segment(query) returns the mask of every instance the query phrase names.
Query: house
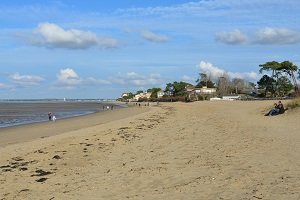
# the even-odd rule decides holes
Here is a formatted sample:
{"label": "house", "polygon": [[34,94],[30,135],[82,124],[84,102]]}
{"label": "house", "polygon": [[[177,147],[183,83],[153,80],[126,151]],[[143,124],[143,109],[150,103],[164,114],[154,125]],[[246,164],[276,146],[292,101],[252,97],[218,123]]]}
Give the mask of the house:
{"label": "house", "polygon": [[199,95],[207,94],[205,95],[209,94],[213,94],[216,93],[216,88],[208,88],[205,86],[201,87],[203,88],[195,88],[196,95],[197,94],[201,94]]}
{"label": "house", "polygon": [[128,97],[129,95],[129,93],[122,93],[121,98]]}
{"label": "house", "polygon": [[212,95],[216,93],[216,88],[208,88],[204,86],[201,88],[195,88],[192,86],[187,86],[186,89],[187,95],[188,93],[188,98],[192,100],[194,99],[199,100],[198,97],[200,94],[201,96],[208,95]]}
{"label": "house", "polygon": [[162,98],[165,94],[165,92],[161,90],[157,92],[157,98]]}
{"label": "house", "polygon": [[149,99],[150,98],[152,93],[150,92],[141,92],[143,93],[136,94],[133,99],[135,101],[139,101],[141,99]]}

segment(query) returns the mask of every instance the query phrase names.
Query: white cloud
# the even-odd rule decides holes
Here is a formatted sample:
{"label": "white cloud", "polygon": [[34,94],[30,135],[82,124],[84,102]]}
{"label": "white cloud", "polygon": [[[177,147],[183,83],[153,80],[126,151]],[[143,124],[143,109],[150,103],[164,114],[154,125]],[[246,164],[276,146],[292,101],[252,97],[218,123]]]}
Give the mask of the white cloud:
{"label": "white cloud", "polygon": [[252,80],[257,80],[259,76],[258,75],[257,73],[253,72],[235,72],[225,71],[225,70],[215,66],[209,62],[201,61],[199,65],[199,70],[203,73],[207,74],[210,79],[214,81],[217,81],[219,77],[226,75],[228,75],[231,79],[235,78],[239,78],[254,81]]}
{"label": "white cloud", "polygon": [[111,79],[111,83],[112,82],[120,84],[129,84],[137,86],[154,85],[158,84],[160,82],[161,78],[160,74],[150,74],[149,76],[141,75],[135,72],[129,72],[125,74],[119,73],[116,77],[112,77]]}
{"label": "white cloud", "polygon": [[7,89],[11,87],[3,83],[0,83],[0,89]]}
{"label": "white cloud", "polygon": [[181,80],[185,82],[190,82],[191,83],[196,81],[197,80],[193,77],[191,77],[189,76],[185,75],[181,77]]}
{"label": "white cloud", "polygon": [[217,67],[213,66],[214,65],[208,62],[202,61],[201,61],[199,65],[199,68],[201,72],[207,74],[212,80],[216,80],[221,76],[223,76],[225,74],[225,70],[221,69]]}
{"label": "white cloud", "polygon": [[300,32],[295,31],[285,28],[273,28],[267,27],[263,29],[257,31],[256,36],[256,41],[254,42],[261,44],[292,44],[299,43],[300,41]]}
{"label": "white cloud", "polygon": [[149,31],[142,31],[141,34],[142,37],[146,40],[153,42],[165,42],[169,40],[167,36],[163,35],[159,35]]}
{"label": "white cloud", "polygon": [[57,77],[56,86],[60,87],[64,89],[74,89],[79,87],[90,86],[95,86],[111,84],[111,82],[107,80],[99,79],[93,78],[95,77],[81,78],[73,69],[69,68],[65,68],[67,69],[61,69],[57,75]]}
{"label": "white cloud", "polygon": [[235,30],[227,32],[221,32],[216,34],[215,39],[216,41],[221,42],[226,44],[230,44],[234,45],[237,44],[241,44],[247,42],[248,39],[246,35],[241,32],[240,30],[236,29]]}
{"label": "white cloud", "polygon": [[19,73],[16,73],[9,75],[10,82],[11,80],[12,82],[21,86],[30,86],[37,85],[43,81],[44,81],[44,78],[40,77],[41,76],[29,75],[20,75]]}
{"label": "white cloud", "polygon": [[26,39],[30,44],[38,46],[45,46],[51,48],[55,48],[78,49],[85,49],[96,46],[103,48],[113,48],[118,46],[118,41],[115,39],[107,37],[98,37],[95,33],[87,31],[83,31],[75,29],[66,30],[59,26],[55,24],[51,23],[41,23],[33,32],[32,36]]}
{"label": "white cloud", "polygon": [[77,86],[81,84],[82,81],[74,70],[70,68],[66,68],[66,69],[59,70],[61,71],[57,74],[57,85],[64,87],[68,89],[72,89]]}

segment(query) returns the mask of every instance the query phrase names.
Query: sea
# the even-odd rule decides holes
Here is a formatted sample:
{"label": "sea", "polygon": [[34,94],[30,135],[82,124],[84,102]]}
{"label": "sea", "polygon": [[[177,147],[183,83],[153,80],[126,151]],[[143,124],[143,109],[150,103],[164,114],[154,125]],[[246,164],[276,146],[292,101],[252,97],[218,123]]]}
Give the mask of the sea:
{"label": "sea", "polygon": [[55,116],[57,120],[67,118],[90,114],[107,110],[107,106],[111,107],[113,104],[113,109],[117,109],[125,106],[123,105],[114,104],[112,101],[106,100],[98,100],[90,99],[86,100],[80,99],[60,100],[54,99],[45,99],[39,100],[36,99],[32,100],[0,100],[0,132],[1,128],[14,126],[48,121],[48,113],[50,112]]}

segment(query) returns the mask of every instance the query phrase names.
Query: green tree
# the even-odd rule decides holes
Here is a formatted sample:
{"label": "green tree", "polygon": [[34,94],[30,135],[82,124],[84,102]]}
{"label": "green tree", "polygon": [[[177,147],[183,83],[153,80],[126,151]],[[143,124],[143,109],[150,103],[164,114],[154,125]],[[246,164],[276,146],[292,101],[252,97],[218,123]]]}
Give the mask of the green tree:
{"label": "green tree", "polygon": [[130,92],[128,95],[123,97],[123,99],[128,100],[128,99],[132,99],[134,96],[134,94]]}
{"label": "green tree", "polygon": [[143,90],[140,90],[136,92],[136,95],[144,92]]}
{"label": "green tree", "polygon": [[278,91],[277,91],[279,95],[280,96],[284,96],[293,89],[293,85],[289,79],[284,76],[281,76],[278,80]]}
{"label": "green tree", "polygon": [[200,88],[204,86],[208,87],[209,88],[214,88],[215,86],[215,84],[211,81],[207,75],[208,74],[203,73],[199,73],[199,77],[196,81],[197,85],[196,83],[196,87],[200,87]]}
{"label": "green tree", "polygon": [[173,92],[174,88],[173,90],[173,84],[172,83],[168,83],[167,82],[166,87],[164,91],[168,96],[173,96]]}
{"label": "green tree", "polygon": [[157,93],[162,90],[159,88],[150,88],[152,89],[148,89],[147,92],[151,92],[151,98],[157,98]]}
{"label": "green tree", "polygon": [[178,82],[176,81],[172,83],[168,83],[166,86],[165,92],[170,96],[184,96],[186,93],[186,86],[192,86],[191,84],[184,82]]}
{"label": "green tree", "polygon": [[282,74],[286,74],[292,81],[294,85],[295,91],[299,92],[298,91],[299,89],[298,88],[296,78],[294,74],[298,70],[298,66],[294,65],[292,62],[288,61],[284,61],[280,63],[275,61],[271,61],[273,62],[267,62],[264,64],[258,65],[261,67],[260,72],[261,73],[264,71],[272,71],[272,78],[275,78],[275,84],[272,85],[274,91],[273,95],[278,94],[279,96],[279,92],[278,87],[281,87],[278,85],[282,83],[282,79],[280,83],[278,79],[284,75]]}
{"label": "green tree", "polygon": [[281,71],[285,73],[292,79],[294,86],[295,90],[298,91],[298,88],[296,78],[294,74],[298,70],[298,66],[294,65],[292,62],[288,61],[285,61],[280,64],[281,65],[279,69]]}
{"label": "green tree", "polygon": [[271,78],[276,78],[276,82],[275,80],[274,84],[268,86],[270,86],[273,88],[271,90],[275,92],[272,92],[273,97],[274,96],[277,89],[276,88],[278,80],[279,74],[280,76],[280,71],[277,71],[280,69],[281,65],[279,62],[275,61],[270,61],[272,62],[267,62],[263,64],[262,64],[258,66],[262,68],[258,71],[261,73],[263,73],[265,71],[272,71],[272,75]]}
{"label": "green tree", "polygon": [[257,82],[259,89],[264,89],[265,91],[264,96],[266,96],[267,92],[269,92],[273,95],[275,93],[274,86],[273,86],[275,83],[276,82],[274,78],[270,77],[267,75],[263,75],[263,77]]}

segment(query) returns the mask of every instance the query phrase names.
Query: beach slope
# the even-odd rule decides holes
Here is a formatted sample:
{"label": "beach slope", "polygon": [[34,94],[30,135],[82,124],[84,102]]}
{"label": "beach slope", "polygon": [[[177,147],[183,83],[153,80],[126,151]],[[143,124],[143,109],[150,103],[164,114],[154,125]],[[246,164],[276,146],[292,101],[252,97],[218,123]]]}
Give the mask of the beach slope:
{"label": "beach slope", "polygon": [[103,123],[68,131],[62,134],[4,146],[0,150],[0,199],[291,199],[300,199],[300,123],[299,110],[291,111],[282,115],[271,117],[262,116],[273,102],[267,101],[244,102],[238,101],[219,101],[217,102],[205,102],[164,104],[158,107],[152,107],[145,112]]}

